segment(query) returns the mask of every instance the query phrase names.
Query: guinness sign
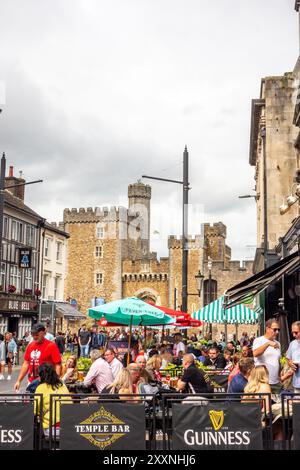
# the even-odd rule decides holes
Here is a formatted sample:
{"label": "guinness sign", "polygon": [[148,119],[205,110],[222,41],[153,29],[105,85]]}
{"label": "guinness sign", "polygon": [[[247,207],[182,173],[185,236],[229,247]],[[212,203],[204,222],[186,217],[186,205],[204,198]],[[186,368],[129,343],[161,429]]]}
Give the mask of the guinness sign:
{"label": "guinness sign", "polygon": [[258,450],[262,448],[262,439],[261,408],[259,404],[245,403],[226,403],[202,405],[187,404],[173,404],[172,408],[173,412],[172,426],[173,430],[173,450],[202,450],[211,449],[215,450],[254,449]]}

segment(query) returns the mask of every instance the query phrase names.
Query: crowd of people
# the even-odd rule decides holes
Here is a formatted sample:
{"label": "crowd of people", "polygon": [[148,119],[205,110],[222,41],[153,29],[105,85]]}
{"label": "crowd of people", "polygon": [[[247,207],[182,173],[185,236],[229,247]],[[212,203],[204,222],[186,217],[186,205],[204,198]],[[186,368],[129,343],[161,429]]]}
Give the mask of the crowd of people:
{"label": "crowd of people", "polygon": [[[50,394],[70,394],[68,385],[78,380],[78,357],[90,357],[91,365],[81,385],[96,394],[111,394],[118,399],[131,400],[140,400],[141,394],[154,394],[161,391],[163,371],[172,364],[176,367],[181,367],[181,372],[174,391],[180,392],[204,394],[214,392],[206,376],[205,370],[221,369],[228,374],[227,394],[236,393],[245,402],[251,394],[271,394],[274,398],[285,392],[300,393],[300,322],[292,323],[292,334],[295,339],[290,343],[284,365],[281,359],[281,349],[278,340],[280,326],[275,318],[266,322],[265,335],[255,338],[250,338],[244,332],[239,342],[232,340],[225,343],[223,335],[218,342],[197,346],[200,338],[192,334],[186,341],[180,333],[175,333],[173,338],[162,337],[161,332],[153,330],[147,332],[145,337],[139,330],[134,330],[131,339],[131,347],[126,354],[120,354],[116,348],[109,345],[122,341],[129,341],[128,332],[124,329],[112,329],[108,333],[94,325],[90,330],[84,324],[76,334],[69,331],[64,335],[61,331],[54,337],[43,324],[35,324],[30,333],[25,335],[27,345],[22,366],[13,390],[18,392],[22,381],[26,376],[28,380],[27,392],[43,394],[44,417],[43,427],[49,430],[49,412]],[[3,380],[6,366],[10,378],[17,345],[11,333],[0,336],[0,379]],[[63,354],[68,351],[67,360],[63,361]],[[263,410],[270,413],[267,402]]]}

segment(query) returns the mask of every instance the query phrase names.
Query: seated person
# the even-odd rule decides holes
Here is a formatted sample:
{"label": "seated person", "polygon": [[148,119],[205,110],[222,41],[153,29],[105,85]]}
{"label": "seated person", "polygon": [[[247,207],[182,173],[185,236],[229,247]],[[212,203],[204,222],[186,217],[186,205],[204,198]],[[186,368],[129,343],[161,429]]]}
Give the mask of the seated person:
{"label": "seated person", "polygon": [[179,351],[178,354],[178,356],[173,358],[173,364],[174,364],[179,367],[182,365],[184,353],[183,351]]}
{"label": "seated person", "polygon": [[[45,364],[40,365],[37,371],[40,379],[40,384],[36,389],[35,394],[42,394],[42,425],[45,436],[49,436],[49,429],[51,425],[54,433],[54,428],[56,428],[56,435],[59,435],[60,415],[60,406],[56,406],[56,421],[54,421],[55,417],[54,408],[55,405],[53,403],[52,418],[52,423],[50,423],[50,397],[53,395],[69,395],[69,392],[67,388],[62,382],[51,364],[43,363]],[[35,414],[39,416],[40,410],[40,400],[35,400]],[[73,403],[71,399],[63,399],[63,403]]]}
{"label": "seated person", "polygon": [[192,393],[210,393],[210,390],[205,380],[203,371],[196,366],[194,356],[191,354],[185,354],[183,357],[183,366],[184,372],[182,377],[178,381],[177,386],[177,390],[180,391],[188,390]]}
{"label": "seated person", "polygon": [[226,362],[224,357],[220,354],[218,349],[215,347],[211,347],[209,350],[208,355],[209,357],[205,360],[203,365],[206,367],[209,367],[217,369],[224,369],[226,365]]}
{"label": "seated person", "polygon": [[158,355],[154,355],[147,361],[146,370],[150,376],[152,381],[154,382],[159,381],[161,381],[162,377],[160,373],[160,369],[162,364],[162,360],[160,356]]}
{"label": "seated person", "polygon": [[225,369],[229,369],[233,366],[232,357],[232,352],[226,349],[225,350],[223,354],[226,362],[226,364]]}
{"label": "seated person", "polygon": [[77,379],[77,361],[76,356],[70,355],[72,356],[69,356],[65,364],[63,365],[61,373],[61,377],[62,382],[75,382]]}
{"label": "seated person", "polygon": [[254,367],[254,363],[253,359],[249,358],[241,358],[239,362],[239,370],[240,372],[236,375],[235,375],[229,385],[228,389],[228,393],[242,393],[248,383],[248,380],[252,370]]}
{"label": "seated person", "polygon": [[114,379],[112,372],[109,365],[101,356],[101,352],[96,349],[90,351],[90,356],[92,360],[92,364],[82,384],[86,387],[90,387],[93,383],[97,389],[99,395],[105,387],[113,383]]}
{"label": "seated person", "polygon": [[202,346],[201,348],[200,355],[198,358],[199,361],[203,363],[205,362],[206,358],[208,358],[208,348],[206,346]]}
{"label": "seated person", "polygon": [[[118,373],[115,379],[112,384],[106,387],[102,390],[102,394],[127,395],[134,395],[133,388],[133,384],[132,377],[130,373],[127,369],[121,369]],[[117,396],[116,399],[127,400],[131,398],[124,396]]]}

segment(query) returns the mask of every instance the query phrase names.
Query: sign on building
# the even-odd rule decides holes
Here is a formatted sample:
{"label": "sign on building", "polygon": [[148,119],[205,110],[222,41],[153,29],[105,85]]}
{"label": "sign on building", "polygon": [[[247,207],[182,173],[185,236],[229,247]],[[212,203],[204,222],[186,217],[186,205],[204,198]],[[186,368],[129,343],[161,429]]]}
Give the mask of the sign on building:
{"label": "sign on building", "polygon": [[31,268],[32,249],[27,249],[19,248],[19,267],[22,268]]}

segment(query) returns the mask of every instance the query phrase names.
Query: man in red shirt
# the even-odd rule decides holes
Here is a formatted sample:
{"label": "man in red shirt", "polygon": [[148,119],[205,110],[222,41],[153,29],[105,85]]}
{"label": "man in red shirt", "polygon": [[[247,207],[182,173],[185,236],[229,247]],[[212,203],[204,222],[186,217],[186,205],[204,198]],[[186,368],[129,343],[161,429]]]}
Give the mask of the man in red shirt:
{"label": "man in red shirt", "polygon": [[19,391],[22,380],[28,373],[28,381],[31,382],[37,378],[36,373],[39,366],[44,363],[52,364],[55,369],[58,376],[60,376],[61,368],[61,356],[58,347],[54,342],[50,341],[45,338],[46,330],[44,324],[38,323],[33,326],[31,332],[33,341],[27,346],[24,357],[24,361],[17,381],[14,386],[15,392]]}

